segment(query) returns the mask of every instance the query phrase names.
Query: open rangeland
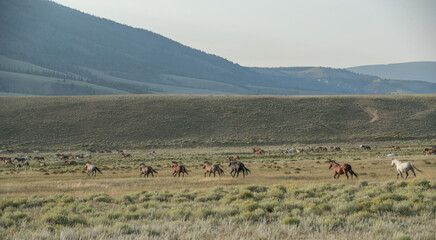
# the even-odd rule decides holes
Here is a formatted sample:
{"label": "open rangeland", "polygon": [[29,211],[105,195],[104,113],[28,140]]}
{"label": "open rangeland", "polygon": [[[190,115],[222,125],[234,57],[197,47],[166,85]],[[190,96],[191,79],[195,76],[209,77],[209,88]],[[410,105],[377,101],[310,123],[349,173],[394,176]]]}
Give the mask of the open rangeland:
{"label": "open rangeland", "polygon": [[[415,141],[399,142],[366,142],[372,150],[364,150],[357,144],[324,144],[328,150],[282,153],[285,149],[293,147],[297,149],[316,149],[324,145],[260,146],[266,153],[254,154],[251,146],[241,147],[164,148],[126,151],[133,156],[126,158],[115,150],[90,153],[86,151],[42,152],[30,155],[44,157],[45,166],[40,166],[38,160],[29,160],[31,166],[18,168],[10,164],[0,163],[0,239],[222,239],[299,239],[303,238],[326,239],[434,239],[436,235],[436,155],[429,155],[423,151],[424,147],[431,146],[433,142]],[[397,179],[396,167],[391,167],[392,158],[411,162],[424,173],[417,172],[416,179],[412,173],[407,180]],[[237,155],[251,173],[244,178],[231,178],[228,158]],[[347,179],[344,174],[334,180],[334,169],[328,169],[330,158],[340,164],[349,163],[359,178]],[[205,176],[204,161],[219,165],[226,173],[221,176]],[[53,157],[61,153],[67,156],[90,154],[92,158],[74,159],[78,165],[67,165],[65,160]],[[182,177],[173,177],[171,165],[174,161],[184,165],[189,174]],[[140,177],[140,167],[142,163],[155,169],[158,173],[148,178]],[[85,164],[88,160],[102,171],[95,177],[87,176]],[[9,153],[2,152],[0,157],[18,157],[30,154],[21,152]],[[331,146],[340,147],[341,151],[333,151]],[[400,149],[393,149],[391,145],[400,145]],[[383,156],[392,152],[399,156]]]}

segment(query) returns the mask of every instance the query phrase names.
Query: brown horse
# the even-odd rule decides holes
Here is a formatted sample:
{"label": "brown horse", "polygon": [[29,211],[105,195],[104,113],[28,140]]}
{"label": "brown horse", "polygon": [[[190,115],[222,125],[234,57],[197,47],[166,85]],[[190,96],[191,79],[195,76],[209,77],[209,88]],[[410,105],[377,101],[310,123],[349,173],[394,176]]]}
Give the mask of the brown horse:
{"label": "brown horse", "polygon": [[216,173],[217,171],[220,177],[224,172],[217,164],[213,165],[212,165],[208,162],[204,162],[203,167],[203,169],[206,169],[206,173],[205,171],[204,175],[206,178],[206,174],[209,173],[209,178],[213,172],[215,178],[216,175]]}
{"label": "brown horse", "polygon": [[175,177],[177,174],[179,178],[180,177],[180,173],[182,173],[182,177],[184,177],[185,172],[188,176],[189,175],[185,167],[186,166],[180,165],[178,165],[177,162],[172,162],[173,174],[171,174]]}
{"label": "brown horse", "polygon": [[4,163],[7,164],[13,164],[11,158],[4,157],[6,158],[3,158]]}
{"label": "brown horse", "polygon": [[68,165],[76,165],[78,164],[74,161],[72,160],[69,160],[65,161],[65,164]]}
{"label": "brown horse", "polygon": [[123,154],[121,155],[125,158],[130,157],[131,159],[132,155],[130,154],[121,153]]}
{"label": "brown horse", "polygon": [[433,154],[436,154],[436,148],[432,149],[430,149],[426,152],[430,155]]}
{"label": "brown horse", "polygon": [[145,164],[141,164],[140,169],[140,178],[143,174],[145,178],[146,175],[148,179],[149,174],[151,174],[153,178],[154,176],[153,172],[154,173],[158,173],[158,172],[154,170],[151,166],[146,166]]}
{"label": "brown horse", "polygon": [[330,160],[329,158],[329,169],[333,167],[334,173],[334,178],[337,179],[338,179],[341,174],[345,174],[347,176],[347,180],[349,178],[347,172],[348,174],[348,171],[353,179],[353,175],[357,178],[358,178],[357,174],[353,171],[351,165],[347,164],[340,165],[333,160]]}
{"label": "brown horse", "polygon": [[263,154],[265,151],[263,149],[256,147],[255,148],[251,148],[253,149],[253,153],[256,154]]}
{"label": "brown horse", "polygon": [[46,167],[46,164],[43,162],[39,162],[39,166],[42,167]]}

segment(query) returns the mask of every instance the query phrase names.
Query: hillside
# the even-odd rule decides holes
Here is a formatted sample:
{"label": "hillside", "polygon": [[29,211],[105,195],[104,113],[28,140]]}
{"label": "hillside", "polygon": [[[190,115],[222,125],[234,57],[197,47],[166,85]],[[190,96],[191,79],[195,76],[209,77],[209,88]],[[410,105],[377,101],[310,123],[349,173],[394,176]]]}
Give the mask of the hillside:
{"label": "hillside", "polygon": [[47,97],[0,97],[0,105],[2,105],[0,131],[0,149],[15,148],[23,149],[72,148],[82,149],[91,147],[102,148],[138,148],[164,146],[204,146],[237,145],[280,144],[337,142],[387,141],[416,139],[427,140],[436,139],[436,95],[377,96],[285,97],[262,96],[194,96],[156,95],[124,95],[119,96]]}
{"label": "hillside", "polygon": [[276,94],[286,95],[297,94],[313,95],[350,94],[436,93],[436,84],[414,81],[408,82],[402,81],[382,80],[375,76],[369,76],[347,72],[344,76],[345,70],[324,68],[296,68],[284,74],[282,69],[277,68],[265,69],[244,67],[223,58],[197,50],[147,30],[134,28],[77,11],[47,0],[1,0],[0,5],[0,86],[0,91],[9,94],[48,95],[90,95],[113,94],[217,94],[227,95]]}
{"label": "hillside", "polygon": [[347,68],[347,70],[358,73],[362,74],[375,75],[383,78],[403,80],[416,80],[425,81],[429,82],[436,83],[436,62],[410,62],[408,63],[403,63],[380,65],[372,65],[362,66]]}

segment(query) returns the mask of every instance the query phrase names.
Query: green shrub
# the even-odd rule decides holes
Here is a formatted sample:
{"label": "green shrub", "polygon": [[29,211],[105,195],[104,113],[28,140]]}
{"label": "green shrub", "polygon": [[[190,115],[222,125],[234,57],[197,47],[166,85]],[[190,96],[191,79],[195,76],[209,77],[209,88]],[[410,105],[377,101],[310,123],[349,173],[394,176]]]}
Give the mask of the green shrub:
{"label": "green shrub", "polygon": [[249,190],[249,191],[258,193],[262,192],[266,192],[268,189],[267,187],[263,186],[254,185],[250,185],[250,186],[245,187],[245,189]]}
{"label": "green shrub", "polygon": [[284,217],[281,222],[282,224],[293,225],[299,225],[300,223],[300,219],[294,217],[286,216],[288,217]]}
{"label": "green shrub", "polygon": [[242,190],[236,197],[240,199],[249,199],[254,197],[254,194],[250,191],[246,190]]}
{"label": "green shrub", "polygon": [[392,239],[393,240],[412,240],[412,237],[410,235],[403,233],[398,233],[400,234],[396,234]]}
{"label": "green shrub", "polygon": [[[189,219],[192,214],[190,213],[192,212],[186,209],[174,208],[176,209],[171,209],[169,213],[171,220],[181,220],[185,221]],[[212,214],[208,214],[203,212],[201,213],[204,218],[206,218],[210,215],[214,215]]]}
{"label": "green shrub", "polygon": [[352,214],[348,217],[348,221],[353,224],[357,224],[361,222],[367,221],[367,220],[375,218],[376,216],[366,211],[362,211]]}
{"label": "green shrub", "polygon": [[346,222],[345,218],[340,216],[334,216],[328,215],[330,216],[326,216],[321,219],[321,224],[329,227],[334,229],[339,228],[344,226]]}
{"label": "green shrub", "polygon": [[195,212],[195,217],[202,219],[206,219],[210,217],[213,217],[216,213],[216,212],[209,208],[202,207],[198,208]]}
{"label": "green shrub", "polygon": [[51,212],[46,214],[42,217],[42,221],[49,224],[54,225],[61,225],[66,226],[69,224],[69,220],[67,216],[66,215],[62,213]]}
{"label": "green shrub", "polygon": [[127,235],[134,234],[138,234],[141,232],[137,229],[132,227],[127,223],[117,222],[115,225],[115,229],[116,229],[122,234]]}

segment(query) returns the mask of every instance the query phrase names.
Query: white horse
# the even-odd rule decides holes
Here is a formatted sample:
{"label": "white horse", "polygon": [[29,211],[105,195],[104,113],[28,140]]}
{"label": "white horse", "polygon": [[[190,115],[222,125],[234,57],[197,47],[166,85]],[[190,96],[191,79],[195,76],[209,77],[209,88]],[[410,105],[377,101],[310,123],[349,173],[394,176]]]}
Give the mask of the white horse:
{"label": "white horse", "polygon": [[415,177],[416,177],[416,175],[414,169],[422,173],[422,171],[416,168],[413,164],[413,163],[409,161],[409,162],[402,163],[398,160],[397,159],[393,159],[391,164],[392,168],[395,164],[396,165],[397,171],[397,180],[399,175],[403,178],[402,172],[405,172],[406,174],[406,180],[409,174],[408,175],[408,171],[411,170],[412,171]]}

